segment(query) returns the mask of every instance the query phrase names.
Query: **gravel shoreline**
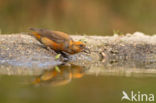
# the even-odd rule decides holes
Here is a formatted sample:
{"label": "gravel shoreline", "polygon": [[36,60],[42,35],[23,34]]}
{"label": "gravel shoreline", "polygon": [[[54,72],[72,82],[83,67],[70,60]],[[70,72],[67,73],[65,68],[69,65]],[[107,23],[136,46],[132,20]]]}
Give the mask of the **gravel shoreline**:
{"label": "gravel shoreline", "polygon": [[[91,54],[80,53],[75,55],[70,56],[71,58],[70,63],[72,63],[78,65],[84,66],[90,69],[89,71],[97,71],[93,68],[101,67],[103,68],[112,70],[119,67],[129,68],[150,69],[156,69],[156,35],[150,36],[144,34],[139,32],[137,32],[133,34],[127,34],[124,36],[120,36],[116,35],[112,36],[80,36],[76,35],[71,37],[75,40],[80,40],[85,41],[87,46],[91,49]],[[6,74],[3,72],[7,72],[12,70],[15,72],[10,72],[10,74],[17,72],[16,69],[19,71],[20,70],[28,71],[28,73],[30,73],[29,69],[34,69],[36,74],[36,70],[41,70],[47,68],[51,68],[62,63],[61,59],[57,60],[55,60],[55,56],[58,54],[52,53],[44,48],[37,40],[30,36],[23,33],[19,34],[1,35],[0,36],[0,73],[2,74]],[[7,69],[5,71],[5,68],[9,68]]]}

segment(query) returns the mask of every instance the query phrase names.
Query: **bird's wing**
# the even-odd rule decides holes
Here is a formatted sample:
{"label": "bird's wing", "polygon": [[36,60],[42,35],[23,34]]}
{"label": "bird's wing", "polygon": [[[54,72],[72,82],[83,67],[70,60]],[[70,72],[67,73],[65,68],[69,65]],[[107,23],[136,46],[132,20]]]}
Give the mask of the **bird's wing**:
{"label": "bird's wing", "polygon": [[29,29],[35,32],[39,33],[39,35],[43,36],[41,37],[46,37],[52,40],[57,43],[64,43],[70,40],[71,40],[73,39],[69,37],[68,34],[62,32],[56,31],[52,31],[45,29],[33,28],[31,28]]}

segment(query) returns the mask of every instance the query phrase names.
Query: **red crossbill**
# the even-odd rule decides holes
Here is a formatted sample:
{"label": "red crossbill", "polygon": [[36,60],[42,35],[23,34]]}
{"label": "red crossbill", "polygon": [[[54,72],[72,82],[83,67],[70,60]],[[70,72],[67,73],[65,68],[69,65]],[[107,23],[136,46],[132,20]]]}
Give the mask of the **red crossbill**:
{"label": "red crossbill", "polygon": [[86,52],[90,52],[88,48],[86,48],[86,45],[80,41],[75,41],[66,33],[58,31],[53,31],[46,29],[31,28],[29,29],[33,31],[32,34],[32,35],[44,45],[49,48],[52,49],[57,52],[65,52],[71,54],[73,54],[78,53],[83,51]]}

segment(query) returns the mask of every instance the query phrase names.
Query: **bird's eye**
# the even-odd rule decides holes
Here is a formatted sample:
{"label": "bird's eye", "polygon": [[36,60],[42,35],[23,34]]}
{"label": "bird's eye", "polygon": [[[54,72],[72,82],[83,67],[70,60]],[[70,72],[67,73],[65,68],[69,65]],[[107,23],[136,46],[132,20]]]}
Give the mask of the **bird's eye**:
{"label": "bird's eye", "polygon": [[81,44],[79,45],[81,48],[85,46]]}

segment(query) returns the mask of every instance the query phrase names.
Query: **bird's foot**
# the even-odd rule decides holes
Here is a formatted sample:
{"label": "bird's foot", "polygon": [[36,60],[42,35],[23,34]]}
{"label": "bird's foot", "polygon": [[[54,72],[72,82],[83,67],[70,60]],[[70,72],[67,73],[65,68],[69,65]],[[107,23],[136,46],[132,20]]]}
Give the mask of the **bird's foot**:
{"label": "bird's foot", "polygon": [[60,53],[62,57],[64,62],[68,62],[70,59],[71,61],[71,59],[70,55],[62,51],[60,52],[58,53]]}

